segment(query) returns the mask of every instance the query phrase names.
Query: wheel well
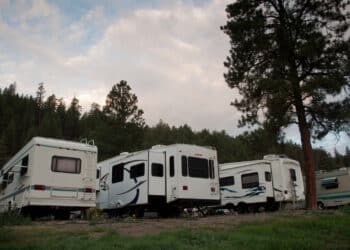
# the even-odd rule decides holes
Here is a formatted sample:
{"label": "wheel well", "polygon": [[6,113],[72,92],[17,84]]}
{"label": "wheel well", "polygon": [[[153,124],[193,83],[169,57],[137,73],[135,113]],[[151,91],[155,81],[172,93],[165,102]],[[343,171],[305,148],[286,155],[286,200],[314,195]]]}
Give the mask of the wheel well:
{"label": "wheel well", "polygon": [[227,203],[225,206],[226,208],[231,209],[235,208],[235,205],[232,203]]}

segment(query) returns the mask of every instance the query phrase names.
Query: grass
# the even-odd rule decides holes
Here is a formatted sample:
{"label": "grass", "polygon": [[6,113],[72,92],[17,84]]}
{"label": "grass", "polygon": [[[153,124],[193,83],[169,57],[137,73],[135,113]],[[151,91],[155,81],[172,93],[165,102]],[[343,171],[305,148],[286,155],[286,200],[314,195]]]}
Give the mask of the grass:
{"label": "grass", "polygon": [[[175,231],[163,232],[157,235],[149,235],[138,237],[122,236],[113,231],[104,230],[100,227],[94,227],[90,230],[84,231],[76,231],[66,232],[29,227],[20,228],[6,227],[0,228],[0,249],[121,249],[211,249],[215,250],[224,249],[341,249],[350,249],[350,213],[339,211],[322,213],[318,212],[295,216],[279,215],[274,219],[263,222],[246,223],[239,226],[226,229],[182,229]],[[100,237],[93,237],[92,234],[98,232]]]}
{"label": "grass", "polygon": [[4,213],[0,213],[0,228],[4,226],[17,225],[24,225],[29,224],[31,223],[31,219],[22,215],[21,215],[16,211],[11,211]]}

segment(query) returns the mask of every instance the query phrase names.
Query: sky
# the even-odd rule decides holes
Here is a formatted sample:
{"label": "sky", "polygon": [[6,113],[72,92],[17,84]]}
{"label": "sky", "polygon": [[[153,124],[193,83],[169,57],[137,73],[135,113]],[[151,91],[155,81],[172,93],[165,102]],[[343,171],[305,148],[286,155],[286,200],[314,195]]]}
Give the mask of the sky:
{"label": "sky", "polygon": [[[210,130],[224,130],[233,137],[241,133],[246,129],[236,127],[241,114],[229,103],[239,96],[237,91],[230,89],[224,81],[223,74],[226,70],[223,65],[229,50],[229,38],[219,29],[226,21],[225,6],[231,1],[221,0],[107,0],[103,1],[87,0],[0,0],[0,88],[4,88],[11,83],[16,82],[18,92],[34,96],[39,82],[44,82],[47,97],[53,93],[59,98],[63,97],[68,105],[74,95],[78,98],[84,110],[88,110],[93,102],[104,105],[106,96],[113,85],[121,80],[126,80],[139,100],[138,106],[145,111],[144,117],[148,125],[154,125],[161,120],[171,125],[177,126],[188,124],[196,131],[206,128]],[[333,153],[335,148],[342,153],[350,143],[350,138],[344,134],[329,136],[313,144]],[[300,143],[298,128],[290,127],[285,130],[287,139]]]}

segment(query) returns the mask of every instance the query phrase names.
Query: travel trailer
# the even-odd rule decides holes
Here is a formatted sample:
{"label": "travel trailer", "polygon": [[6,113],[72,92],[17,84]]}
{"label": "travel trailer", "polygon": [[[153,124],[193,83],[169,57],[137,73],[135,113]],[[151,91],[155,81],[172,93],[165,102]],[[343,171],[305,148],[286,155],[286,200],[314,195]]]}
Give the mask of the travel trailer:
{"label": "travel trailer", "polygon": [[248,161],[222,164],[219,166],[221,201],[221,206],[231,209],[235,209],[239,212],[253,212],[261,209],[270,210],[274,210],[278,209],[279,205],[284,205],[289,203],[294,205],[305,200],[303,179],[300,166],[298,162],[281,155],[267,155],[261,160]]}
{"label": "travel trailer", "polygon": [[141,217],[145,208],[156,211],[161,215],[166,213],[179,212],[180,208],[214,204],[219,204],[220,200],[217,154],[215,149],[193,145],[179,144],[165,146],[161,145],[154,146],[150,149],[132,153],[123,153],[113,158],[97,163],[101,173],[100,182],[100,190],[97,194],[97,207],[101,208],[110,213],[114,212],[119,213],[127,211],[135,213]]}
{"label": "travel trailer", "polygon": [[96,181],[97,151],[97,147],[89,144],[53,139],[38,137],[34,137],[14,156],[2,167],[0,174],[0,212],[17,209],[24,213],[28,213],[33,216],[40,216],[52,214],[58,217],[65,218],[69,217],[69,212],[73,210],[81,210],[95,206],[96,197],[95,193]]}
{"label": "travel trailer", "polygon": [[327,207],[334,207],[350,204],[350,168],[342,168],[328,172],[320,170],[316,172],[317,188],[317,204],[320,209],[323,209]]}

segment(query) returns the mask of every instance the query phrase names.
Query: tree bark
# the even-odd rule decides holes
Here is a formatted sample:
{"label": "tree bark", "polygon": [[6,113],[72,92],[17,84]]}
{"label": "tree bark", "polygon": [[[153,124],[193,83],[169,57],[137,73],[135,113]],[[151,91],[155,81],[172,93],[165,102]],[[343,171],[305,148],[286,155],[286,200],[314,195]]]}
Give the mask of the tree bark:
{"label": "tree bark", "polygon": [[302,124],[299,120],[299,128],[301,139],[304,158],[305,169],[306,183],[306,208],[309,209],[315,209],[317,201],[316,196],[316,188],[315,171],[313,155],[312,148],[310,140],[310,133],[308,128],[306,124]]}
{"label": "tree bark", "polygon": [[302,146],[304,159],[305,172],[306,180],[306,209],[315,209],[317,204],[316,191],[316,183],[314,161],[312,147],[310,139],[310,133],[308,125],[306,119],[305,110],[301,96],[301,92],[299,84],[294,84],[294,93],[295,105],[297,113],[299,130],[301,139]]}

